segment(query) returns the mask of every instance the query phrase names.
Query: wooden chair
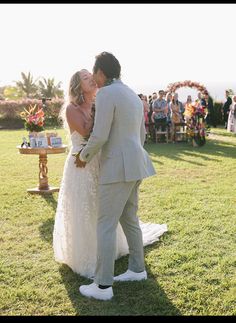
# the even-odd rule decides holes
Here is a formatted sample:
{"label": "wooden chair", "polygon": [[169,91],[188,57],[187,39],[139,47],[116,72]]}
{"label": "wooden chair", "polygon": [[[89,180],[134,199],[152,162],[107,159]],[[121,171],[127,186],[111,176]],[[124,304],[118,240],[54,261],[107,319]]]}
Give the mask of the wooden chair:
{"label": "wooden chair", "polygon": [[180,141],[187,141],[187,124],[184,122],[177,122],[179,123],[174,123],[172,126],[172,140],[173,142]]}
{"label": "wooden chair", "polygon": [[166,130],[165,131],[161,131],[161,130],[155,128],[155,140],[156,144],[158,142],[160,138],[164,137],[167,144],[169,141],[169,128],[170,127],[166,126]]}

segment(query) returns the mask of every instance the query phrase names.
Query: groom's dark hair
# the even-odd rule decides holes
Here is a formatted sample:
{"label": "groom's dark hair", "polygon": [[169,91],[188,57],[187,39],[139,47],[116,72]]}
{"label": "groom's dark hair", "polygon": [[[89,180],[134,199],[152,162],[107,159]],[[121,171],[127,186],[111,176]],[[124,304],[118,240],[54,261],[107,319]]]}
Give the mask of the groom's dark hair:
{"label": "groom's dark hair", "polygon": [[96,58],[95,63],[93,68],[93,72],[95,73],[99,70],[97,69],[101,69],[104,74],[108,79],[119,78],[120,78],[120,75],[121,67],[119,62],[113,54],[104,51],[95,57]]}

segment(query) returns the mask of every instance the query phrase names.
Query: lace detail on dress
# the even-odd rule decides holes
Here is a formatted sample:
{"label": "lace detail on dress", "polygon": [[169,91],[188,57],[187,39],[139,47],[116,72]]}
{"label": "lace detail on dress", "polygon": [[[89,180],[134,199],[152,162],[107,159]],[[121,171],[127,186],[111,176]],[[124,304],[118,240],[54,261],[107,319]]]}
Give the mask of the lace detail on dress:
{"label": "lace detail on dress", "polygon": [[[74,272],[86,277],[93,277],[96,264],[96,251],[97,247],[96,232],[98,196],[99,154],[95,155],[85,168],[77,168],[74,163],[73,153],[81,149],[86,140],[77,132],[73,132],[71,136],[72,146],[65,162],[64,169],[58,199],[53,236],[53,245],[55,260],[61,263],[67,264]],[[146,245],[158,240],[159,238],[167,229],[166,225],[153,224],[140,222],[143,235],[143,243]],[[117,230],[117,242],[116,259],[129,253],[125,235],[119,223]]]}
{"label": "lace detail on dress", "polygon": [[73,132],[71,136],[72,146],[67,157],[64,168],[58,199],[53,236],[53,243],[55,258],[58,262],[64,263],[71,267],[72,270],[84,276],[88,277],[92,275],[95,267],[96,239],[97,201],[98,169],[99,171],[99,155],[97,155],[87,164],[85,168],[77,168],[74,163],[75,159],[72,154],[82,148],[82,145],[86,143],[85,139],[77,132]]}

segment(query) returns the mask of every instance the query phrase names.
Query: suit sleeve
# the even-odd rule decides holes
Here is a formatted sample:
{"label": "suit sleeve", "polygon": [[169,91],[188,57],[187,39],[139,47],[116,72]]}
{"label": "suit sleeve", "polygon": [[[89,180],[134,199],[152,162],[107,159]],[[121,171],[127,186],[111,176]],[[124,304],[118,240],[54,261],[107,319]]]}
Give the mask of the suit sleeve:
{"label": "suit sleeve", "polygon": [[95,114],[95,118],[93,131],[86,145],[83,149],[80,154],[82,161],[89,162],[92,158],[101,148],[105,144],[108,139],[113,119],[115,106],[114,106],[110,92],[104,90],[106,89],[102,89],[97,93],[95,105],[96,109]]}

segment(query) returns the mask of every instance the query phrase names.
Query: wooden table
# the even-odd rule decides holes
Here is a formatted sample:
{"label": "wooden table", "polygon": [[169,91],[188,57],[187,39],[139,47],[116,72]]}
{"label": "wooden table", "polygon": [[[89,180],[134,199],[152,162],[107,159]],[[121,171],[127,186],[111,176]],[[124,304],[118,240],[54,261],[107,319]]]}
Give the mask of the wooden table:
{"label": "wooden table", "polygon": [[39,183],[38,187],[26,190],[30,193],[43,194],[50,194],[54,192],[58,192],[59,191],[59,187],[51,187],[48,183],[48,178],[47,155],[50,154],[56,154],[63,153],[65,152],[67,147],[66,145],[62,145],[61,147],[57,147],[39,148],[24,148],[20,146],[17,146],[19,153],[24,154],[30,155],[34,154],[39,155]]}

